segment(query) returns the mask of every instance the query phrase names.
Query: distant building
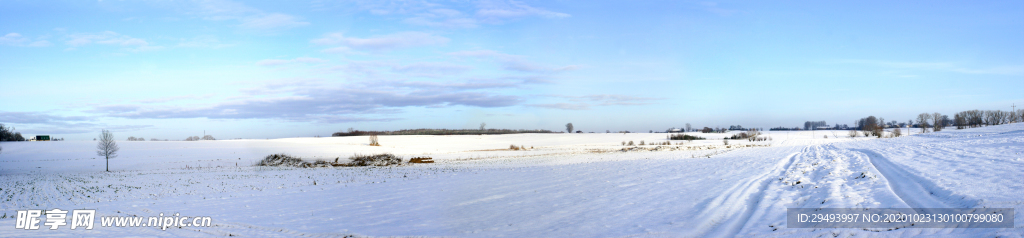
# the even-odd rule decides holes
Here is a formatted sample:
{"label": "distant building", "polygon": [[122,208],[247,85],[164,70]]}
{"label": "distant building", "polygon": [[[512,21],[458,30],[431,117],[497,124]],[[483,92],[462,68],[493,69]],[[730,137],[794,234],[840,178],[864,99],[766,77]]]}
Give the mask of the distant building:
{"label": "distant building", "polygon": [[684,130],[680,128],[676,128],[674,127],[673,128],[669,128],[669,129],[665,131],[668,133],[672,133],[681,132]]}
{"label": "distant building", "polygon": [[35,141],[50,141],[50,136],[48,135],[39,135],[35,136]]}

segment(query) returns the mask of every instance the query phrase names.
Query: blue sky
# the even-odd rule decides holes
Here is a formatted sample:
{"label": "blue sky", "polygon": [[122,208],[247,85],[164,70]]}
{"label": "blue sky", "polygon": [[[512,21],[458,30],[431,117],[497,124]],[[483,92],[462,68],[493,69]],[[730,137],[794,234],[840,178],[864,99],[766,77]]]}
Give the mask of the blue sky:
{"label": "blue sky", "polygon": [[484,121],[491,128],[562,130],[569,121],[582,131],[661,130],[690,123],[695,126],[797,127],[809,120],[847,124],[870,115],[903,122],[924,111],[949,114],[968,109],[1009,110],[1011,104],[1024,105],[1024,2],[868,1],[845,2],[797,1],[771,2],[751,1],[275,1],[0,1],[0,121],[27,135],[44,134],[75,140],[95,138],[101,129],[112,129],[116,135],[178,140],[205,132],[218,138],[271,138],[324,135],[351,127],[364,130],[391,130],[413,128],[476,128]]}

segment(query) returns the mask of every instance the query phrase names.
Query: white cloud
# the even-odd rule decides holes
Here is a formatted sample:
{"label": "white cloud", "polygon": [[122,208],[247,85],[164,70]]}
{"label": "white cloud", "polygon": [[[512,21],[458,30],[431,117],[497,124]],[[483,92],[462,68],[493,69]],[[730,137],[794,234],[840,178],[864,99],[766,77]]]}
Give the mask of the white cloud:
{"label": "white cloud", "polygon": [[16,44],[24,42],[28,40],[20,34],[18,33],[9,33],[0,38],[0,44]]}
{"label": "white cloud", "polygon": [[462,73],[471,69],[472,68],[468,66],[439,62],[421,62],[405,65],[392,67],[393,71],[417,76],[436,77],[444,76]]}
{"label": "white cloud", "polygon": [[422,13],[416,14],[416,16],[403,20],[404,23],[415,25],[455,28],[473,28],[478,26],[478,21],[465,15],[461,11],[450,9],[445,9],[432,9]]}
{"label": "white cloud", "polygon": [[72,34],[67,37],[69,38],[65,43],[73,47],[79,47],[94,44],[109,45],[120,46],[124,49],[135,52],[155,50],[161,49],[164,47],[150,45],[146,40],[132,37],[126,35],[122,35],[112,31],[107,31],[100,33],[82,33]]}
{"label": "white cloud", "polygon": [[997,66],[984,68],[974,68],[963,66],[962,64],[947,62],[909,62],[891,61],[869,60],[838,60],[837,63],[866,65],[889,68],[908,70],[917,70],[940,71],[968,74],[984,74],[1007,75],[1024,75],[1024,65]]}
{"label": "white cloud", "polygon": [[655,103],[655,101],[664,100],[663,98],[640,97],[623,95],[607,94],[597,94],[593,95],[575,96],[553,95],[535,95],[541,97],[551,97],[563,99],[570,101],[570,102],[551,103],[531,104],[527,104],[526,106],[554,109],[571,110],[589,110],[593,106],[625,106],[646,105]]}
{"label": "white cloud", "polygon": [[319,63],[328,62],[328,60],[321,59],[317,58],[305,57],[299,57],[294,59],[289,60],[283,59],[266,59],[258,61],[254,64],[262,66],[275,66],[293,63]]}
{"label": "white cloud", "polygon": [[572,65],[557,67],[538,64],[526,60],[524,56],[506,54],[488,50],[477,50],[473,51],[462,51],[449,53],[449,55],[460,57],[467,57],[491,59],[499,63],[503,69],[514,71],[525,72],[543,73],[544,72],[549,73],[575,70],[581,67],[577,65]]}
{"label": "white cloud", "polygon": [[290,81],[286,83],[270,83],[254,89],[242,91],[250,96],[229,101],[219,102],[212,105],[204,104],[158,107],[150,105],[107,105],[95,107],[88,112],[101,114],[110,117],[142,119],[191,118],[235,119],[276,119],[290,121],[329,123],[344,121],[371,120],[366,118],[381,118],[380,114],[394,113],[408,107],[438,107],[461,106],[491,108],[514,106],[523,100],[517,96],[499,94],[479,89],[491,87],[487,85],[467,84],[382,84],[376,83],[339,85],[312,83],[306,84]]}
{"label": "white cloud", "polygon": [[517,1],[510,0],[508,1],[480,1],[479,3],[480,9],[475,13],[478,17],[492,21],[501,21],[509,19],[534,16],[549,18],[564,18],[572,16],[565,13],[555,12],[533,7]]}
{"label": "white cloud", "polygon": [[291,28],[305,26],[311,23],[303,21],[298,17],[287,14],[274,12],[266,12],[239,2],[224,0],[203,0],[190,2],[191,14],[198,15],[204,19],[217,21],[232,20],[240,22],[238,26],[245,29],[266,31]]}
{"label": "white cloud", "polygon": [[[509,0],[492,0],[436,2],[421,0],[354,0],[342,2],[333,8],[344,9],[357,9],[380,15],[411,15],[401,22],[413,25],[452,28],[473,28],[483,24],[499,24],[517,19],[531,17],[554,18],[562,18],[571,17],[570,14],[552,11],[532,6],[519,1]],[[318,4],[322,8],[332,8],[324,6],[324,4]]]}
{"label": "white cloud", "polygon": [[0,45],[20,46],[37,47],[43,47],[53,45],[48,41],[42,39],[34,41],[18,33],[13,32],[2,36],[0,36]]}
{"label": "white cloud", "polygon": [[309,22],[300,21],[296,17],[284,14],[275,13],[254,17],[247,17],[242,19],[240,26],[244,28],[265,30],[279,28],[289,28],[309,25]]}
{"label": "white cloud", "polygon": [[[341,45],[351,49],[377,51],[390,50],[402,48],[445,44],[451,40],[444,37],[422,32],[402,32],[394,34],[364,38],[346,37],[341,33],[329,33],[322,38],[314,39],[309,42],[320,45]],[[341,49],[336,51],[343,51]],[[327,49],[333,51],[332,49]]]}
{"label": "white cloud", "polygon": [[526,106],[537,107],[554,109],[571,110],[586,110],[590,109],[589,105],[585,103],[554,103],[550,104],[529,104]]}
{"label": "white cloud", "polygon": [[342,46],[338,46],[340,47],[335,47],[322,50],[321,51],[321,52],[326,53],[348,53],[353,51],[350,48]]}

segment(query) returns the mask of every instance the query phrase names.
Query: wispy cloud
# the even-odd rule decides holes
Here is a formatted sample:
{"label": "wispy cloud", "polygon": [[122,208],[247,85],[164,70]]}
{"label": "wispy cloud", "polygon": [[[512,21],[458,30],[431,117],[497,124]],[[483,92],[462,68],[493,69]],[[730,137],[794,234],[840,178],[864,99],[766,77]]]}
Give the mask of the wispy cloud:
{"label": "wispy cloud", "polygon": [[37,112],[4,112],[0,111],[0,122],[11,123],[6,126],[13,124],[25,125],[17,128],[18,132],[33,134],[75,134],[82,133],[97,132],[101,129],[108,129],[117,131],[134,130],[143,128],[152,127],[152,125],[112,125],[100,123],[96,123],[93,117],[75,116],[61,116],[52,114]]}
{"label": "wispy cloud", "polygon": [[164,47],[152,45],[144,39],[136,38],[110,31],[106,31],[99,33],[79,33],[68,35],[65,44],[66,44],[73,48],[85,46],[94,44],[118,46],[125,50],[136,52],[149,51],[162,49]]}
{"label": "wispy cloud", "polygon": [[474,51],[462,51],[449,53],[449,55],[460,57],[468,57],[490,59],[499,63],[503,69],[515,71],[540,73],[544,72],[548,73],[575,70],[581,67],[577,65],[559,66],[548,66],[534,63],[526,60],[524,56],[506,54],[488,50],[476,50]]}
{"label": "wispy cloud", "polygon": [[483,24],[500,24],[519,19],[532,17],[549,18],[554,19],[571,17],[570,14],[534,7],[520,1],[508,0],[486,0],[465,2],[461,1],[453,1],[449,2],[418,0],[413,1],[403,0],[355,0],[341,2],[340,6],[330,7],[325,4],[317,4],[321,8],[358,9],[379,15],[405,15],[410,16],[401,21],[407,24],[425,26],[451,28],[471,28],[478,27]]}
{"label": "wispy cloud", "polygon": [[527,104],[528,106],[557,109],[570,110],[588,110],[592,106],[630,106],[654,104],[656,101],[663,100],[663,98],[640,97],[624,95],[606,94],[597,94],[593,95],[574,96],[558,95],[537,95],[540,96],[551,97],[565,99],[573,103]]}
{"label": "wispy cloud", "polygon": [[0,45],[18,46],[33,47],[43,47],[53,45],[48,41],[43,39],[33,40],[18,33],[11,32],[0,37]]}
{"label": "wispy cloud", "polygon": [[174,101],[189,100],[208,99],[213,97],[213,94],[207,94],[205,95],[191,95],[175,96],[158,98],[138,100],[135,102],[146,103],[161,103]]}
{"label": "wispy cloud", "polygon": [[478,20],[467,15],[457,10],[451,9],[441,8],[439,9],[431,9],[417,14],[413,17],[408,18],[402,21],[407,24],[438,27],[457,28],[473,28],[478,26],[479,24]]}
{"label": "wispy cloud", "polygon": [[1006,75],[1024,75],[1024,65],[1010,66],[999,66],[983,68],[976,68],[966,67],[961,64],[948,62],[910,62],[892,61],[870,60],[863,60],[847,59],[834,61],[836,63],[864,65],[889,68],[897,69],[912,70],[941,71],[968,74],[983,74]]}
{"label": "wispy cloud", "polygon": [[266,59],[258,61],[254,64],[262,66],[276,66],[288,64],[293,63],[321,63],[328,62],[328,60],[318,58],[306,57],[299,57],[294,59]]}
{"label": "wispy cloud", "polygon": [[[412,47],[436,45],[442,45],[448,43],[450,40],[444,37],[422,32],[402,32],[393,34],[365,38],[347,37],[340,33],[330,33],[321,38],[310,40],[311,43],[319,45],[340,45],[344,47],[358,50],[381,51]],[[341,49],[333,48],[324,51],[339,51]]]}
{"label": "wispy cloud", "polygon": [[527,106],[545,108],[555,109],[570,110],[589,110],[590,106],[585,103],[553,103],[551,104],[527,104]]}
{"label": "wispy cloud", "polygon": [[282,28],[289,28],[309,25],[309,22],[302,21],[293,16],[279,13],[271,13],[262,15],[246,17],[242,18],[239,26],[244,28],[251,29],[266,30]]}
{"label": "wispy cloud", "polygon": [[463,73],[473,68],[471,67],[462,65],[440,62],[420,62],[411,64],[391,67],[393,71],[396,72],[408,74],[416,76],[435,77],[446,76]]}
{"label": "wispy cloud", "polygon": [[60,125],[65,125],[71,122],[76,122],[91,121],[91,118],[82,116],[59,116],[35,112],[0,112],[0,121],[4,122],[26,124],[37,124]]}
{"label": "wispy cloud", "polygon": [[274,12],[267,12],[247,5],[243,3],[226,0],[203,0],[189,2],[191,5],[188,13],[202,17],[203,19],[216,21],[233,20],[239,23],[237,26],[244,29],[266,31],[291,28],[305,26],[311,24],[298,17],[287,14]]}
{"label": "wispy cloud", "polygon": [[486,85],[403,82],[391,82],[378,85],[379,82],[360,85],[330,85],[313,82],[308,84],[295,83],[285,84],[268,84],[260,88],[245,90],[251,96],[211,105],[165,106],[121,105],[112,105],[98,106],[89,111],[111,117],[139,119],[202,118],[227,119],[275,119],[289,121],[328,123],[351,121],[397,120],[387,115],[406,107],[438,107],[459,106],[482,107],[506,107],[521,103],[522,99],[515,96],[476,91],[474,89],[486,88]]}
{"label": "wispy cloud", "polygon": [[526,17],[563,18],[570,17],[569,14],[551,11],[530,6],[518,1],[511,0],[507,1],[478,1],[479,10],[475,11],[477,16],[487,21],[499,22],[511,19]]}

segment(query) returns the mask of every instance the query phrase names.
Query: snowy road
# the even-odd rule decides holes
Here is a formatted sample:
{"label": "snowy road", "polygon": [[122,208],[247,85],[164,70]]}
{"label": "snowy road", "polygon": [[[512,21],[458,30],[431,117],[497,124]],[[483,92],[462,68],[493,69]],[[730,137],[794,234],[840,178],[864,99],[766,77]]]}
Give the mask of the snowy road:
{"label": "snowy road", "polygon": [[[990,127],[949,131],[889,139],[812,139],[812,135],[790,134],[788,141],[776,133],[773,147],[622,152],[578,148],[584,145],[564,144],[526,152],[451,149],[435,164],[381,168],[267,169],[248,166],[247,158],[236,158],[244,165],[193,169],[140,167],[111,173],[56,170],[49,172],[21,172],[9,169],[0,182],[0,210],[10,218],[16,209],[93,208],[103,215],[154,216],[162,212],[214,217],[214,228],[174,227],[168,229],[99,227],[90,231],[62,229],[29,231],[13,229],[15,219],[0,219],[0,236],[62,235],[67,236],[295,236],[328,237],[351,235],[365,236],[556,237],[724,237],[891,236],[936,235],[1021,237],[1024,225],[1001,229],[802,229],[786,228],[786,208],[838,208],[981,207],[1024,208],[1024,158],[1024,123]],[[29,168],[26,159],[5,157],[12,147],[6,145],[0,165]],[[507,144],[513,137],[490,137],[493,145]],[[37,163],[40,168],[65,160],[53,159]],[[622,138],[600,138],[613,146]],[[584,141],[590,149],[601,141]],[[215,163],[228,164],[215,158],[201,158]],[[716,148],[710,139],[703,148]]]}

